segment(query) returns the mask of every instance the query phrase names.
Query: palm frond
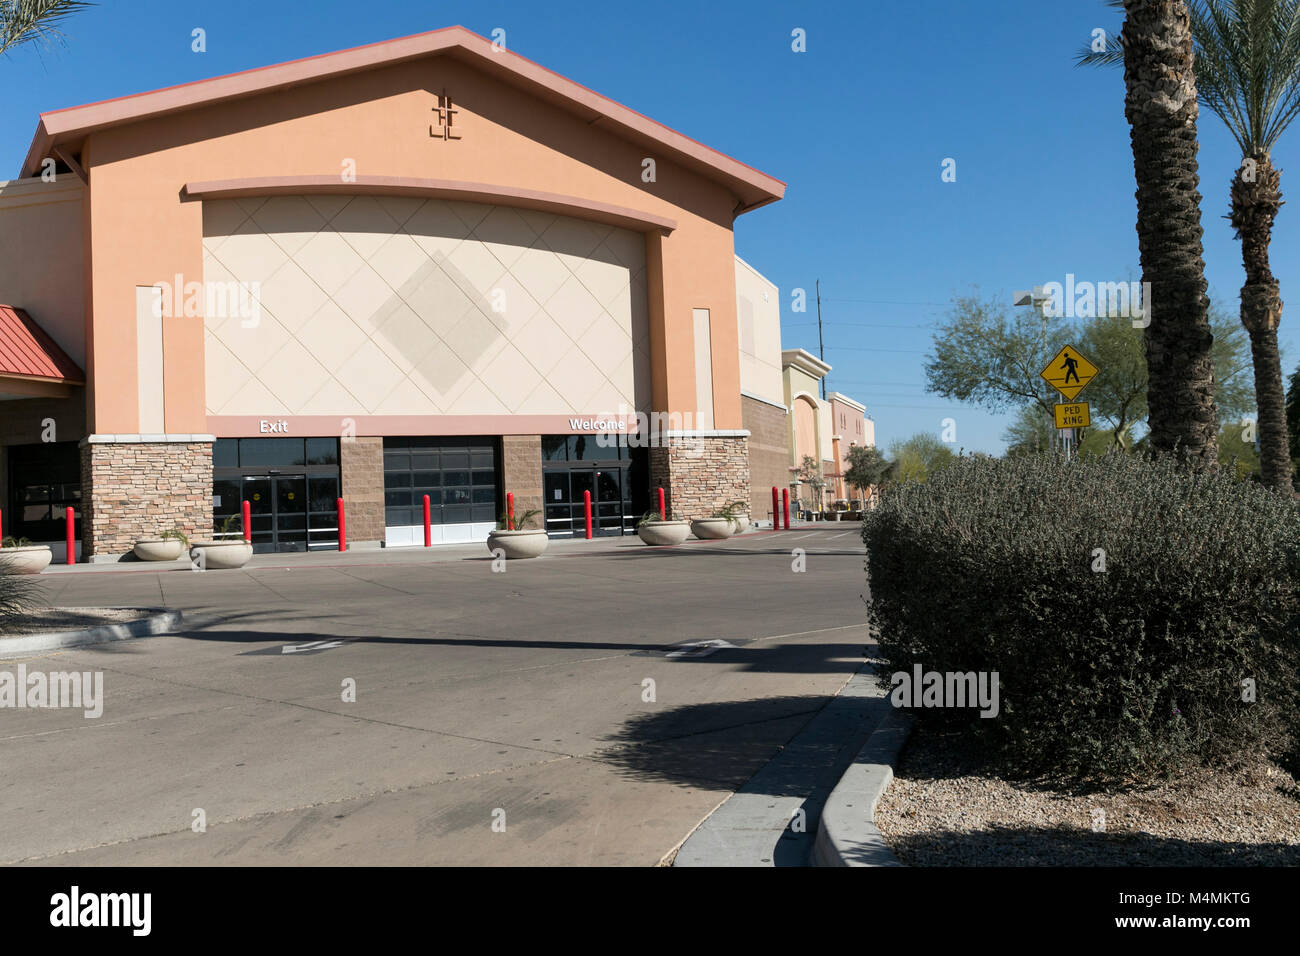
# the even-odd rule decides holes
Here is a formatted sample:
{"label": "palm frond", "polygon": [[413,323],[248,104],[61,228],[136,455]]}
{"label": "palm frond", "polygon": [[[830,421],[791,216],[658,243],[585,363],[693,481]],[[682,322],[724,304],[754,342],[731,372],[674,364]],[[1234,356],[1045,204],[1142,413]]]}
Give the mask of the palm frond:
{"label": "palm frond", "polygon": [[[1076,66],[1105,66],[1122,65],[1124,58],[1124,50],[1119,31],[1106,31],[1104,49],[1100,50],[1094,49],[1095,42],[1082,46],[1076,56]],[[1103,0],[1106,6],[1122,10],[1124,6],[1123,0]]]}
{"label": "palm frond", "polygon": [[68,17],[94,5],[86,0],[0,0],[0,55],[17,46],[36,41],[47,44],[63,38],[58,25]]}
{"label": "palm frond", "polygon": [[1188,7],[1195,46],[1195,71],[1199,99],[1226,124],[1245,157],[1268,155],[1286,127],[1300,112],[1300,0],[1189,0]]}

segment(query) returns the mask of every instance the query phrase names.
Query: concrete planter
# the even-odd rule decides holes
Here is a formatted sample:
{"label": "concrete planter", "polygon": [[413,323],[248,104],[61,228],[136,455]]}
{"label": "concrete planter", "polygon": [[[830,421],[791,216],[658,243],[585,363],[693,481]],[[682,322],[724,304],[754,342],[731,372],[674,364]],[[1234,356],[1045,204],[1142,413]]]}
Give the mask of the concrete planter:
{"label": "concrete planter", "polygon": [[637,534],[645,544],[654,546],[673,545],[681,544],[689,534],[691,529],[690,523],[684,520],[654,520],[641,523],[637,528]]}
{"label": "concrete planter", "polygon": [[171,538],[149,538],[137,540],[133,548],[134,555],[141,561],[173,561],[179,558],[183,549],[182,540]]}
{"label": "concrete planter", "polygon": [[520,559],[535,558],[541,555],[547,550],[549,539],[544,529],[530,529],[526,530],[494,530],[488,534],[487,545],[490,551],[495,553],[498,548],[504,552],[507,559]]}
{"label": "concrete planter", "polygon": [[750,527],[750,520],[748,514],[736,515],[737,523],[734,533],[739,534],[746,532]]}
{"label": "concrete planter", "polygon": [[42,572],[52,561],[52,552],[49,546],[43,545],[0,548],[0,561],[10,573],[21,574],[36,574]]}
{"label": "concrete planter", "polygon": [[727,518],[709,518],[693,519],[690,524],[692,533],[699,539],[727,539],[733,534],[734,526]]}
{"label": "concrete planter", "polygon": [[190,559],[206,570],[240,568],[251,559],[253,552],[251,544],[240,540],[228,541],[196,541],[191,544]]}

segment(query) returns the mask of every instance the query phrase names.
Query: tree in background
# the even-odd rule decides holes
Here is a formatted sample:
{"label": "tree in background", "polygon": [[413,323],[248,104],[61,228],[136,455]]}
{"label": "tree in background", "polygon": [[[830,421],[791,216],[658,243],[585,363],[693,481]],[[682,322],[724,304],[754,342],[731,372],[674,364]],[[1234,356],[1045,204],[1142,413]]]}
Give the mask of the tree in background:
{"label": "tree in background", "polygon": [[934,435],[922,432],[914,435],[904,441],[892,443],[889,449],[893,462],[892,479],[900,481],[924,481],[931,475],[949,466],[957,457],[947,445]]}
{"label": "tree in background", "polygon": [[1052,450],[1057,440],[1057,432],[1054,425],[1054,420],[1035,405],[1025,405],[1018,410],[1012,422],[1003,433],[1003,439],[1007,444],[1005,455],[1009,457],[1046,453]]}
{"label": "tree in background", "polygon": [[1158,451],[1176,451],[1199,469],[1217,462],[1217,419],[1214,398],[1214,370],[1203,259],[1197,150],[1197,94],[1191,23],[1185,0],[1108,0],[1109,5],[1122,8],[1126,15],[1118,41],[1084,51],[1079,62],[1123,62],[1125,83],[1125,114],[1129,123],[1137,193],[1137,228],[1143,281],[1152,283],[1145,337],[1149,380],[1148,411],[1151,445]]}
{"label": "tree in background", "polygon": [[1300,366],[1296,367],[1290,378],[1286,402],[1286,411],[1290,444],[1290,453],[1293,464],[1293,480],[1296,490],[1300,490]]}
{"label": "tree in background", "polygon": [[[849,448],[847,455],[847,467],[844,478],[847,484],[860,492],[867,491],[883,483],[891,471],[892,463],[873,446],[864,446],[854,445]],[[868,495],[859,495],[864,498]]]}
{"label": "tree in background", "polygon": [[62,38],[58,25],[64,18],[94,5],[80,0],[0,0],[0,54],[27,43],[37,41],[49,43]]}
{"label": "tree in background", "polygon": [[1221,429],[1219,439],[1219,463],[1226,468],[1230,466],[1234,467],[1236,476],[1241,480],[1250,479],[1261,480],[1261,460],[1253,439],[1247,439],[1247,428],[1234,423],[1227,423]]}
{"label": "tree in background", "polygon": [[816,458],[805,454],[796,472],[796,476],[799,481],[811,489],[815,497],[815,503],[818,511],[822,511],[823,505],[822,490],[826,487],[826,482],[822,475],[821,466]]}
{"label": "tree in background", "polygon": [[1049,396],[1050,388],[1038,374],[1065,342],[1066,323],[1033,309],[1016,309],[1009,318],[1002,306],[973,294],[956,298],[934,339],[933,352],[924,363],[928,391],[956,400],[977,404],[995,412],[1033,404],[1050,418],[1053,401]]}
{"label": "tree in background", "polygon": [[[1026,309],[1011,317],[993,301],[972,295],[958,297],[935,335],[934,350],[925,363],[928,390],[948,398],[975,403],[994,411],[1017,410],[1017,416],[1004,434],[1010,455],[1054,449],[1056,437],[1052,408],[1059,396],[1038,375],[1060,348],[1073,342],[1100,370],[1078,399],[1089,402],[1096,428],[1083,430],[1080,448],[1094,449],[1099,431],[1106,431],[1116,449],[1132,450],[1134,427],[1148,416],[1148,381],[1142,330],[1134,328],[1129,317],[1099,316],[1079,319],[1073,324],[1054,318]],[[1248,344],[1240,323],[1215,303],[1209,309],[1214,365],[1221,373],[1215,384],[1220,418],[1234,423],[1254,408]]]}

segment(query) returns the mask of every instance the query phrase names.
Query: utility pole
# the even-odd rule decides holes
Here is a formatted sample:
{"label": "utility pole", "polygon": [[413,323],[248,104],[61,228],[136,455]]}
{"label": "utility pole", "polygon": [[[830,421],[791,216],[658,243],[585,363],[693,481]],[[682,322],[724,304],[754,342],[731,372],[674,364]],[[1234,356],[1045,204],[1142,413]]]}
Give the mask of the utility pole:
{"label": "utility pole", "polygon": [[[820,280],[818,279],[815,284],[816,292],[818,324],[819,336],[819,358],[824,364],[824,350],[822,330],[821,302],[820,295]],[[821,397],[823,401],[826,399],[826,390],[825,377],[821,377]]]}

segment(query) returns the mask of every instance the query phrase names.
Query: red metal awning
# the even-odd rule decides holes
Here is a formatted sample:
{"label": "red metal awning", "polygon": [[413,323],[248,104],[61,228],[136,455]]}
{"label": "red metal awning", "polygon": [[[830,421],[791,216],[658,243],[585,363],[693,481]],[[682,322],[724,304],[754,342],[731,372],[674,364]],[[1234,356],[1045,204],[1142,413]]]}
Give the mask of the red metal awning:
{"label": "red metal awning", "polygon": [[23,309],[0,304],[0,377],[11,377],[54,384],[85,385],[85,373]]}

